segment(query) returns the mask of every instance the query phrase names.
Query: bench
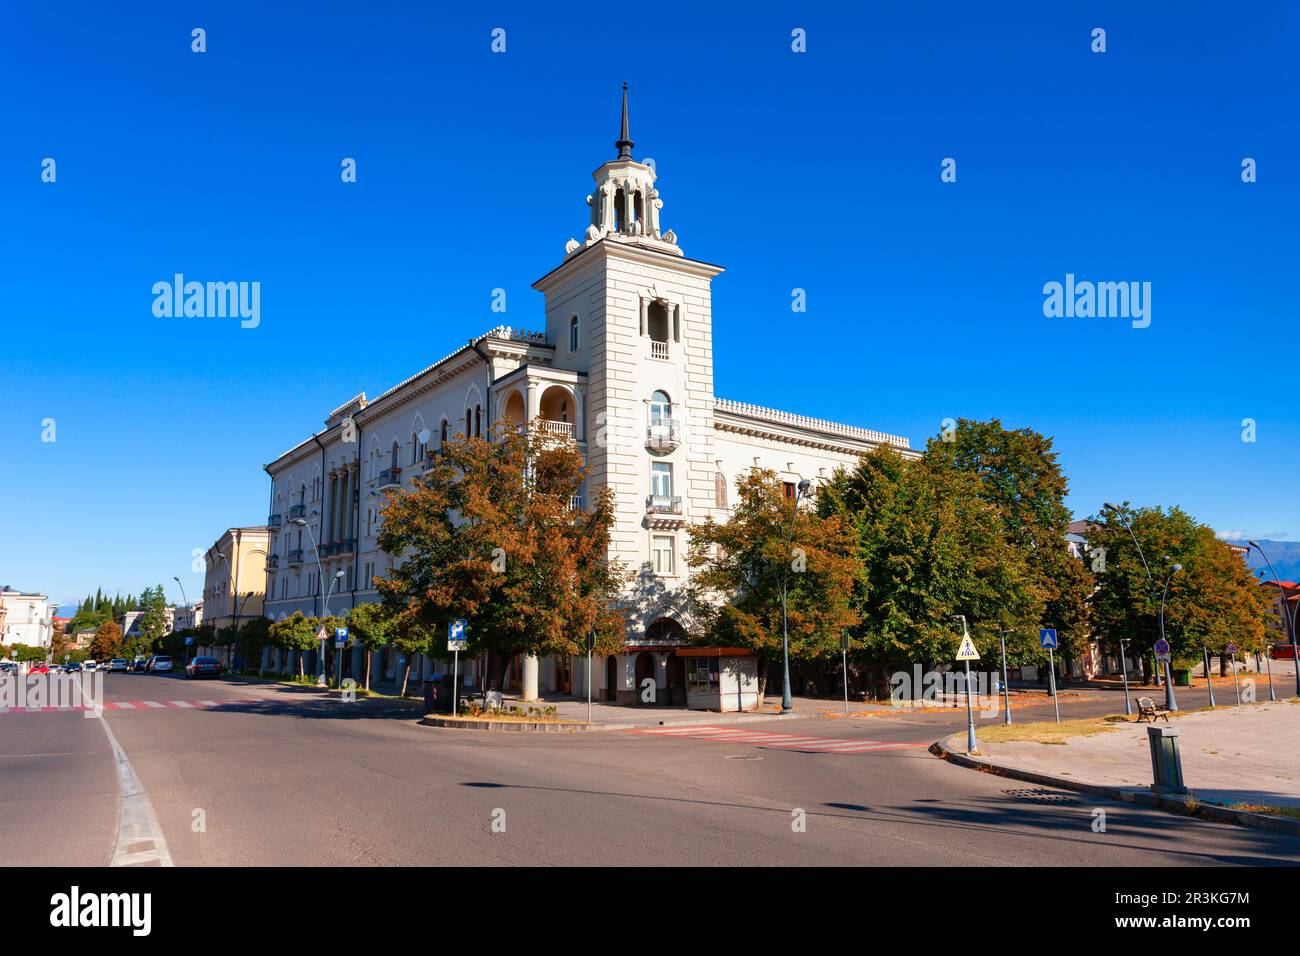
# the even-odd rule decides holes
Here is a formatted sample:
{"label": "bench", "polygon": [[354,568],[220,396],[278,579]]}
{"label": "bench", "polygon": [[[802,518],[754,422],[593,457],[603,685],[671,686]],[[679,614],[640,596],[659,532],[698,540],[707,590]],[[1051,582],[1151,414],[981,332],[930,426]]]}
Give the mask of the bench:
{"label": "bench", "polygon": [[1149,697],[1138,697],[1138,717],[1137,722],[1142,722],[1144,718],[1154,723],[1155,719],[1162,717],[1168,722],[1169,718],[1169,710],[1162,708],[1157,708],[1153,699]]}

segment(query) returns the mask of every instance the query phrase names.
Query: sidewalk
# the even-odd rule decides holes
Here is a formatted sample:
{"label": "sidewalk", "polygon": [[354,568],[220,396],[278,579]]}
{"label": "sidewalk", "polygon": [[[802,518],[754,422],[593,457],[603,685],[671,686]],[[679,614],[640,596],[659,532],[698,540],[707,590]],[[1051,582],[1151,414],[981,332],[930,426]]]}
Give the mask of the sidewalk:
{"label": "sidewalk", "polygon": [[[1294,745],[1300,730],[1300,704],[1280,701],[1222,708],[1172,717],[1170,725],[1179,728],[1184,782],[1201,802],[1230,806],[1242,804],[1300,808],[1300,749]],[[1114,730],[1087,736],[1070,737],[1058,745],[1031,741],[979,742],[978,759],[994,765],[1100,786],[1148,789],[1153,780],[1146,724],[1117,723]],[[951,751],[965,753],[965,735],[955,735],[945,743]]]}

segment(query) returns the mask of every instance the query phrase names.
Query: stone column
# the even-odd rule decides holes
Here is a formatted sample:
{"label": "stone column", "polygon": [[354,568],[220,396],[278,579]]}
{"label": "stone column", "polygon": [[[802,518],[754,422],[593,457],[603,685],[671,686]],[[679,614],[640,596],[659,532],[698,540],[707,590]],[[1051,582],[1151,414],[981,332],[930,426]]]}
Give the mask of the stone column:
{"label": "stone column", "polygon": [[671,314],[673,337],[675,342],[680,343],[681,339],[680,304],[675,303],[671,306],[672,316]]}
{"label": "stone column", "polygon": [[522,696],[525,701],[536,701],[538,697],[538,658],[533,655],[523,655]]}
{"label": "stone column", "polygon": [[640,310],[640,334],[643,338],[647,334],[648,314],[648,308],[649,302],[643,295],[639,300]]}
{"label": "stone column", "polygon": [[575,440],[586,441],[586,412],[585,407],[586,401],[585,386],[575,383],[574,390],[575,414],[575,427],[574,432]]}
{"label": "stone column", "polygon": [[526,419],[530,422],[540,414],[540,396],[539,383],[535,380],[529,379],[526,384],[527,397],[526,404]]}

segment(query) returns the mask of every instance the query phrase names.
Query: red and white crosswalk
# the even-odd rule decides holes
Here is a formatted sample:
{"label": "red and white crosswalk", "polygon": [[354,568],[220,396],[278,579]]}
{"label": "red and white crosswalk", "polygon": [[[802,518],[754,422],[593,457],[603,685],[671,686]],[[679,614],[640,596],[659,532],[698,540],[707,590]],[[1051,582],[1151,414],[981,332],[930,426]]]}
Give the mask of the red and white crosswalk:
{"label": "red and white crosswalk", "polygon": [[845,754],[873,752],[924,747],[925,743],[888,742],[858,738],[840,738],[753,731],[736,728],[712,726],[680,726],[634,730],[635,733],[674,738],[688,738],[790,750]]}
{"label": "red and white crosswalk", "polygon": [[[173,709],[207,710],[219,707],[246,704],[248,700],[190,700],[154,701],[142,700],[140,701],[122,701],[104,702],[102,708],[106,711],[143,711]],[[47,713],[70,711],[82,711],[94,709],[88,706],[62,707],[47,706],[43,707],[20,707],[0,708],[0,714]]]}

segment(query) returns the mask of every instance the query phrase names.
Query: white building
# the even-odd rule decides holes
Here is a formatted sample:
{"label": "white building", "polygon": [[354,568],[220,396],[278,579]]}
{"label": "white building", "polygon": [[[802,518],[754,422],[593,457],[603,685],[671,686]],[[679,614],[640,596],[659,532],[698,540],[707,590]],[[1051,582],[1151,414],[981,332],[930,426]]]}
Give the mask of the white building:
{"label": "white building", "polygon": [[[627,653],[611,656],[598,667],[593,686],[602,698],[629,702],[645,677],[655,678],[661,700],[684,701],[685,661],[674,653],[690,627],[684,602],[686,524],[728,515],[738,475],[755,465],[775,470],[792,490],[805,477],[817,483],[884,442],[914,456],[903,437],[714,397],[711,283],[723,268],[685,256],[673,231],[663,229],[655,170],[631,156],[625,95],[618,157],[597,168],[584,239],[568,241],[561,263],[532,284],[544,297],[545,330],[530,332],[498,326],[373,399],[358,394],[328,414],[325,427],[264,466],[272,480],[266,612],[275,620],[299,610],[309,615],[322,613],[321,589],[311,542],[315,535],[328,587],[338,570],[345,572],[329,606],[333,614],[378,597],[370,582],[393,563],[376,545],[383,489],[407,485],[449,435],[485,435],[501,419],[572,438],[588,459],[590,485],[609,485],[617,497],[611,554],[635,572],[628,603]],[[561,693],[585,687],[584,660],[519,661],[508,679],[529,698],[539,689]],[[395,655],[386,654],[379,667],[380,678],[396,673]],[[311,523],[312,535],[288,522],[301,516]]]}
{"label": "white building", "polygon": [[200,600],[191,606],[177,606],[174,610],[174,630],[179,631],[190,629],[196,629],[202,624],[204,602]]}
{"label": "white building", "polygon": [[36,592],[23,592],[7,586],[0,590],[0,642],[7,645],[20,644],[36,647],[50,647],[52,638],[54,609],[45,594]]}

